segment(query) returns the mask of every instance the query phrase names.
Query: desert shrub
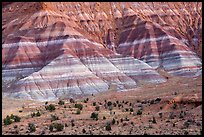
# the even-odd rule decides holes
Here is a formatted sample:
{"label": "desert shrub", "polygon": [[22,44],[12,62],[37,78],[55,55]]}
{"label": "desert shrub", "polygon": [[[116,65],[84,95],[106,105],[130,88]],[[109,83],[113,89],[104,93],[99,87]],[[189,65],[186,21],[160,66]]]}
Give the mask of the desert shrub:
{"label": "desert shrub", "polygon": [[161,111],[159,114],[160,118],[162,118],[163,113]]}
{"label": "desert shrub", "polygon": [[94,119],[98,119],[98,113],[92,112],[91,114],[91,118]]}
{"label": "desert shrub", "polygon": [[112,121],[112,125],[114,125],[116,121],[113,117]]}
{"label": "desert shrub", "polygon": [[99,105],[98,107],[97,105],[95,108],[95,111],[99,111],[100,109]]}
{"label": "desert shrub", "polygon": [[184,111],[181,111],[179,115],[179,118],[183,118],[185,114]]}
{"label": "desert shrub", "polygon": [[123,118],[120,119],[121,123],[123,122]]}
{"label": "desert shrub", "polygon": [[33,112],[32,114],[31,112],[31,117],[35,117],[35,112]]}
{"label": "desert shrub", "polygon": [[114,107],[118,106],[117,105],[114,101],[113,106]]}
{"label": "desert shrub", "polygon": [[130,108],[130,112],[133,112],[134,111],[133,108]]}
{"label": "desert shrub", "polygon": [[117,99],[116,103],[119,104],[119,101]]}
{"label": "desert shrub", "polygon": [[105,128],[108,132],[109,131],[111,130],[111,125],[109,124],[107,124]]}
{"label": "desert shrub", "polygon": [[154,100],[152,100],[151,99],[150,104],[154,104]]}
{"label": "desert shrub", "polygon": [[83,127],[82,132],[82,133],[86,133],[86,131]]}
{"label": "desert shrub", "polygon": [[72,118],[71,122],[71,126],[74,127],[75,126],[74,121]]}
{"label": "desert shrub", "polygon": [[103,117],[104,121],[106,118],[104,115]]}
{"label": "desert shrub", "polygon": [[112,105],[112,102],[110,101],[108,101],[107,105],[110,106]]}
{"label": "desert shrub", "polygon": [[64,107],[65,108],[66,108],[65,104]]}
{"label": "desert shrub", "polygon": [[59,100],[58,104],[60,105],[64,105],[64,101],[60,100]]}
{"label": "desert shrub", "polygon": [[52,123],[49,127],[49,129],[52,133],[54,130],[55,128],[56,130],[57,131],[62,131],[64,129],[64,125],[60,123]]}
{"label": "desert shrub", "polygon": [[59,117],[55,115],[51,115],[51,121],[54,121],[59,120]]}
{"label": "desert shrub", "polygon": [[178,108],[177,107],[177,104],[175,102],[172,107],[174,109]]}
{"label": "desert shrub", "polygon": [[129,106],[132,106],[132,103],[130,101]]}
{"label": "desert shrub", "polygon": [[45,104],[46,105],[49,103],[46,101]]}
{"label": "desert shrub", "polygon": [[11,118],[7,115],[7,116],[8,117],[4,118],[3,122],[4,120],[4,125],[10,125],[12,122]]}
{"label": "desert shrub", "polygon": [[70,103],[75,103],[74,99],[72,98],[70,98]]}
{"label": "desert shrub", "polygon": [[53,123],[53,127],[57,130],[55,131],[62,131],[64,129],[64,125],[60,123]]}
{"label": "desert shrub", "polygon": [[51,105],[45,106],[46,110],[53,111],[55,110],[55,106],[53,104],[49,104]]}
{"label": "desert shrub", "polygon": [[141,115],[142,114],[142,110],[140,108],[137,112],[137,115]]}
{"label": "desert shrub", "polygon": [[96,102],[93,102],[93,106],[96,106]]}
{"label": "desert shrub", "polygon": [[40,112],[38,111],[36,114],[37,117],[41,116]]}
{"label": "desert shrub", "polygon": [[80,109],[77,109],[76,114],[80,114],[81,113]]}
{"label": "desert shrub", "polygon": [[14,122],[20,122],[21,118],[20,117],[15,115],[14,118]]}
{"label": "desert shrub", "polygon": [[75,108],[79,108],[77,109],[82,110],[83,109],[83,105],[81,104],[75,104]]}
{"label": "desert shrub", "polygon": [[85,101],[84,99],[84,103],[87,103],[86,99]]}
{"label": "desert shrub", "polygon": [[154,116],[152,122],[152,123],[156,123],[156,120]]}
{"label": "desert shrub", "polygon": [[126,112],[130,109],[126,108],[125,108]]}
{"label": "desert shrub", "polygon": [[28,130],[31,132],[35,132],[36,130],[35,124],[33,123],[28,123]]}

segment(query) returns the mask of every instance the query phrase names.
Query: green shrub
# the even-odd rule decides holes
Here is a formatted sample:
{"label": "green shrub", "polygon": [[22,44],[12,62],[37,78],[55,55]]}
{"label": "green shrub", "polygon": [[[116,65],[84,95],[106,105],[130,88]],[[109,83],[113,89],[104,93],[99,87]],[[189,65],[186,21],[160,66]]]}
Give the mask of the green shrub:
{"label": "green shrub", "polygon": [[93,106],[96,106],[96,102],[93,102]]}
{"label": "green shrub", "polygon": [[86,131],[83,127],[82,133],[86,133]]}
{"label": "green shrub", "polygon": [[10,125],[12,122],[11,118],[7,115],[7,116],[8,117],[4,118],[3,122],[4,120],[4,125]]}
{"label": "green shrub", "polygon": [[54,123],[53,125],[57,132],[58,131],[62,131],[64,129],[64,125],[60,123]]}
{"label": "green shrub", "polygon": [[54,121],[59,120],[59,117],[55,115],[51,115],[51,121]]}
{"label": "green shrub", "polygon": [[75,103],[74,99],[70,98],[70,103]]}
{"label": "green shrub", "polygon": [[160,118],[162,118],[163,113],[161,111],[159,114]]}
{"label": "green shrub", "polygon": [[99,105],[98,107],[97,105],[95,108],[95,111],[99,111],[100,109]]}
{"label": "green shrub", "polygon": [[49,126],[49,130],[52,132],[54,128],[52,124]]}
{"label": "green shrub", "polygon": [[116,121],[115,120],[113,117],[112,124],[113,125],[114,125]]}
{"label": "green shrub", "polygon": [[37,117],[41,116],[40,112],[38,111],[36,114]]}
{"label": "green shrub", "polygon": [[140,108],[137,112],[137,115],[141,115],[142,114],[142,110]]}
{"label": "green shrub", "polygon": [[105,128],[108,132],[109,131],[111,130],[111,125],[109,124],[107,124]]}
{"label": "green shrub", "polygon": [[28,123],[28,128],[29,126],[28,130],[31,132],[35,132],[36,131],[36,127],[35,127],[34,123]]}
{"label": "green shrub", "polygon": [[110,106],[112,105],[112,102],[110,101],[108,101],[107,105]]}
{"label": "green shrub", "polygon": [[77,108],[81,110],[83,109],[83,105],[81,104],[75,104],[75,108]]}
{"label": "green shrub", "polygon": [[133,108],[130,108],[130,112],[133,112],[134,111]]}
{"label": "green shrub", "polygon": [[76,114],[80,114],[81,113],[80,109],[77,109]]}
{"label": "green shrub", "polygon": [[46,101],[45,104],[46,105],[49,103]]}
{"label": "green shrub", "polygon": [[59,100],[58,104],[60,105],[64,105],[64,101],[60,100]]}
{"label": "green shrub", "polygon": [[178,108],[177,107],[177,104],[175,102],[172,107],[174,109]]}
{"label": "green shrub", "polygon": [[93,119],[98,119],[98,113],[92,112],[91,117]]}
{"label": "green shrub", "polygon": [[14,122],[20,122],[21,118],[20,117],[15,115],[14,118]]}
{"label": "green shrub", "polygon": [[45,106],[46,110],[53,111],[55,110],[55,106],[53,104],[49,104],[51,105]]}
{"label": "green shrub", "polygon": [[156,123],[156,120],[154,116],[152,122],[152,123]]}

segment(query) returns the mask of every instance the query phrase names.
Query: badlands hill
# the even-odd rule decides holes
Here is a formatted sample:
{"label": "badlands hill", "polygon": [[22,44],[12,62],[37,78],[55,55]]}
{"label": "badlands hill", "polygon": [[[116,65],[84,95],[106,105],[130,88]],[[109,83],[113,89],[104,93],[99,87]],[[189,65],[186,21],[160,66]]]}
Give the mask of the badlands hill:
{"label": "badlands hill", "polygon": [[124,3],[114,2],[103,3],[97,2],[16,2],[12,3],[3,3],[2,12],[2,55],[3,95],[15,98],[37,100],[54,100],[61,97],[78,97],[93,94],[100,92],[107,91],[111,86],[115,85],[117,91],[124,91],[128,89],[136,88],[142,84],[152,83],[155,84],[166,82],[168,77],[162,75],[156,70],[160,69],[172,76],[188,77],[190,78],[199,76],[202,72],[202,63],[201,59],[202,55],[202,3],[193,2],[185,3],[172,3],[128,2]]}

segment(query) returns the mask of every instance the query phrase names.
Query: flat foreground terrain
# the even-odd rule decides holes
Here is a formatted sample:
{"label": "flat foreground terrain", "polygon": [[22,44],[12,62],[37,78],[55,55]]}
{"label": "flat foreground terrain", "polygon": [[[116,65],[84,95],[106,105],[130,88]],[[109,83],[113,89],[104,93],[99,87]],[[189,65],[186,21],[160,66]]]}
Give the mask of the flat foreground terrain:
{"label": "flat foreground terrain", "polygon": [[[168,81],[165,83],[154,85],[149,84],[144,86],[141,83],[139,88],[121,92],[116,92],[113,87],[108,91],[91,96],[79,99],[76,99],[74,103],[71,103],[69,99],[64,99],[64,105],[59,105],[57,101],[49,101],[47,105],[54,104],[56,109],[51,112],[45,109],[45,102],[26,101],[3,98],[3,102],[2,119],[11,114],[17,115],[21,117],[20,122],[14,122],[9,125],[4,125],[3,120],[2,121],[2,134],[50,134],[48,135],[57,134],[102,134],[136,134],[140,135],[147,134],[184,134],[199,135],[202,131],[202,77],[194,78],[189,78],[169,77]],[[61,132],[54,129],[52,132],[49,127],[52,123],[61,123],[64,127]],[[83,108],[78,115],[77,110],[74,105],[78,103],[83,104]],[[37,130],[33,132],[28,128],[28,123],[33,123]],[[98,113],[98,119],[92,119],[91,116],[92,112]],[[35,112],[39,111],[41,115],[37,116],[31,117],[31,113]],[[51,120],[51,115],[57,116],[59,120]],[[107,124],[111,126],[111,131],[106,129]],[[137,110],[141,110],[142,114],[140,116]],[[99,106],[99,111],[96,111],[96,106]],[[112,104],[108,106],[109,100]],[[88,98],[87,102],[83,101]]]}

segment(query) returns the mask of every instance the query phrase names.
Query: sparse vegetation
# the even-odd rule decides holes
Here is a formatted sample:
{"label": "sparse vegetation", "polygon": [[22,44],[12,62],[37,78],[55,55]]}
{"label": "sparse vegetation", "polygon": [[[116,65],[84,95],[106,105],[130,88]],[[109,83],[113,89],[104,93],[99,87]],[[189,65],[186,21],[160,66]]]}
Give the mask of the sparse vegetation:
{"label": "sparse vegetation", "polygon": [[51,115],[51,122],[54,121],[59,120],[59,117],[55,115]]}
{"label": "sparse vegetation", "polygon": [[174,109],[178,108],[177,107],[177,104],[175,102],[172,107]]}
{"label": "sparse vegetation", "polygon": [[142,110],[140,108],[137,112],[137,115],[142,115]]}
{"label": "sparse vegetation", "polygon": [[64,125],[60,123],[52,123],[49,127],[49,129],[52,133],[54,130],[58,131],[62,131],[64,129]]}
{"label": "sparse vegetation", "polygon": [[51,105],[45,106],[45,109],[50,111],[51,112],[55,110],[55,106],[53,104],[49,104]]}
{"label": "sparse vegetation", "polygon": [[9,125],[13,123],[14,122],[20,122],[21,118],[19,116],[11,114],[9,117],[9,115],[5,116],[7,117],[3,119],[4,125]]}
{"label": "sparse vegetation", "polygon": [[95,111],[99,111],[100,109],[99,105],[98,107],[97,105],[95,108]]}
{"label": "sparse vegetation", "polygon": [[91,114],[91,118],[94,119],[98,119],[98,113],[92,112]]}
{"label": "sparse vegetation", "polygon": [[46,101],[45,104],[46,105],[49,103]]}
{"label": "sparse vegetation", "polygon": [[65,101],[59,100],[58,104],[60,105],[64,105],[66,103],[64,102]]}
{"label": "sparse vegetation", "polygon": [[4,120],[4,125],[10,125],[12,122],[11,118],[7,115],[6,119],[5,117]]}
{"label": "sparse vegetation", "polygon": [[77,109],[82,110],[83,109],[83,105],[81,104],[75,104],[75,108],[79,108]]}
{"label": "sparse vegetation", "polygon": [[70,98],[70,103],[75,103],[74,99],[72,98]]}
{"label": "sparse vegetation", "polygon": [[160,118],[162,118],[163,113],[161,111],[159,114]]}
{"label": "sparse vegetation", "polygon": [[155,123],[157,123],[155,117],[153,116],[152,124],[153,123],[157,124]]}
{"label": "sparse vegetation", "polygon": [[112,125],[114,125],[116,121],[113,117],[112,121]]}
{"label": "sparse vegetation", "polygon": [[35,132],[36,130],[35,124],[33,123],[28,123],[28,130],[31,132]]}
{"label": "sparse vegetation", "polygon": [[93,106],[96,106],[96,102],[93,102]]}
{"label": "sparse vegetation", "polygon": [[112,130],[111,129],[111,125],[110,124],[106,124],[105,130],[106,129],[108,131]]}
{"label": "sparse vegetation", "polygon": [[76,114],[80,114],[81,113],[80,109],[77,109]]}

